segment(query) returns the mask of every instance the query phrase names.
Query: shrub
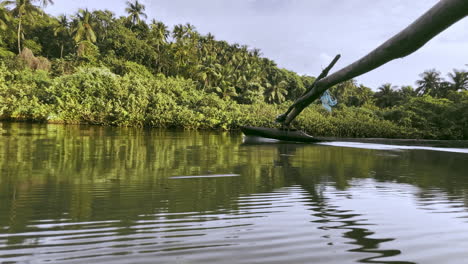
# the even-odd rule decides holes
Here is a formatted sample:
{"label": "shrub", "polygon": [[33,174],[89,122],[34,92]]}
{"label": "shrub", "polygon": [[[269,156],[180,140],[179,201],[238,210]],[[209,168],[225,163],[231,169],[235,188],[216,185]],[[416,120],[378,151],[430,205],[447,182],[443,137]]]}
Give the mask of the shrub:
{"label": "shrub", "polygon": [[47,73],[43,71],[38,71],[34,72],[27,69],[20,71],[10,71],[2,64],[0,64],[0,115],[1,119],[25,120],[38,121],[45,121],[50,113],[51,107],[47,102],[48,98],[47,90],[51,83],[51,81]]}

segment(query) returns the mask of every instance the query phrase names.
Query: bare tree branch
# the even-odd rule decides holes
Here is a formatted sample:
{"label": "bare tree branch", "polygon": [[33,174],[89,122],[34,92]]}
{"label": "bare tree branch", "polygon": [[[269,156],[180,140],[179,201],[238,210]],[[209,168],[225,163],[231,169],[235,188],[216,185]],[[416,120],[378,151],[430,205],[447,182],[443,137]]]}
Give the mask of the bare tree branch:
{"label": "bare tree branch", "polygon": [[335,85],[361,75],[379,67],[388,62],[395,59],[404,57],[414,52],[426,44],[427,42],[450,26],[468,15],[468,0],[440,0],[439,2],[405,29],[390,39],[362,58],[348,66],[314,83],[307,93],[299,98],[290,108],[287,112],[279,117],[277,120],[288,127],[298,114],[299,114],[325,91]]}

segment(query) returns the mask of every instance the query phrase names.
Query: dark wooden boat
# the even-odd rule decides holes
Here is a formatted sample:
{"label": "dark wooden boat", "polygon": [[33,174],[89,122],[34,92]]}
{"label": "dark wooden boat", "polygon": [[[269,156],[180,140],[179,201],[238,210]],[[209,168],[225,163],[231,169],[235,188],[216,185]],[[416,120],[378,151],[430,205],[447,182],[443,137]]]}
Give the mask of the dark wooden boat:
{"label": "dark wooden boat", "polygon": [[314,143],[324,141],[313,137],[301,131],[294,129],[286,129],[272,128],[254,127],[244,126],[246,127],[241,127],[241,131],[247,136],[254,136],[274,139],[286,141],[301,142]]}

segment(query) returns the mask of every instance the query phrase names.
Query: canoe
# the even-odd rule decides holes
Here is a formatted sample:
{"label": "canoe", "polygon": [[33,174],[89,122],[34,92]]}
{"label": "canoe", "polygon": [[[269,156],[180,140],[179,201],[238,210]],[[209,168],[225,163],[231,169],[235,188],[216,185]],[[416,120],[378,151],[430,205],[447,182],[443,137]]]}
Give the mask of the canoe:
{"label": "canoe", "polygon": [[247,136],[254,136],[275,139],[284,141],[303,142],[312,143],[324,141],[319,139],[318,139],[307,134],[301,131],[294,129],[267,128],[259,127],[253,127],[245,126],[241,127],[241,131]]}

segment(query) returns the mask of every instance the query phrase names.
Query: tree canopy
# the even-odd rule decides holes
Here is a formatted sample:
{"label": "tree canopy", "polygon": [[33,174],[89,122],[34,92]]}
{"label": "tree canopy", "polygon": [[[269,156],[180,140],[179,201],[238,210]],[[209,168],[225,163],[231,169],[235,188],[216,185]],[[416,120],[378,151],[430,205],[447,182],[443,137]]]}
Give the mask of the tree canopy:
{"label": "tree canopy", "polygon": [[[217,40],[213,34],[202,34],[190,23],[176,25],[171,29],[163,22],[151,17],[148,23],[144,5],[138,1],[127,1],[126,16],[118,17],[109,10],[96,10],[80,9],[71,15],[50,16],[41,9],[54,1],[22,0],[0,1],[0,64],[4,80],[9,86],[0,91],[0,119],[12,119],[49,120],[56,115],[64,122],[84,122],[97,124],[194,127],[233,128],[243,124],[274,126],[273,120],[285,107],[311,87],[315,79],[278,67],[274,61],[264,57],[259,49],[240,44]],[[455,69],[444,77],[438,70],[430,69],[421,74],[414,86],[396,87],[384,81],[382,86],[372,89],[351,79],[333,86],[330,93],[338,99],[339,104],[331,114],[315,106],[296,122],[296,126],[315,133],[342,136],[378,136],[468,138],[468,124],[464,116],[468,116],[468,75],[465,69]],[[89,93],[90,98],[80,97],[80,91]],[[438,115],[426,113],[438,108]],[[162,115],[163,108],[174,115]],[[442,122],[445,118],[453,123]],[[91,95],[99,99],[91,100]]]}

